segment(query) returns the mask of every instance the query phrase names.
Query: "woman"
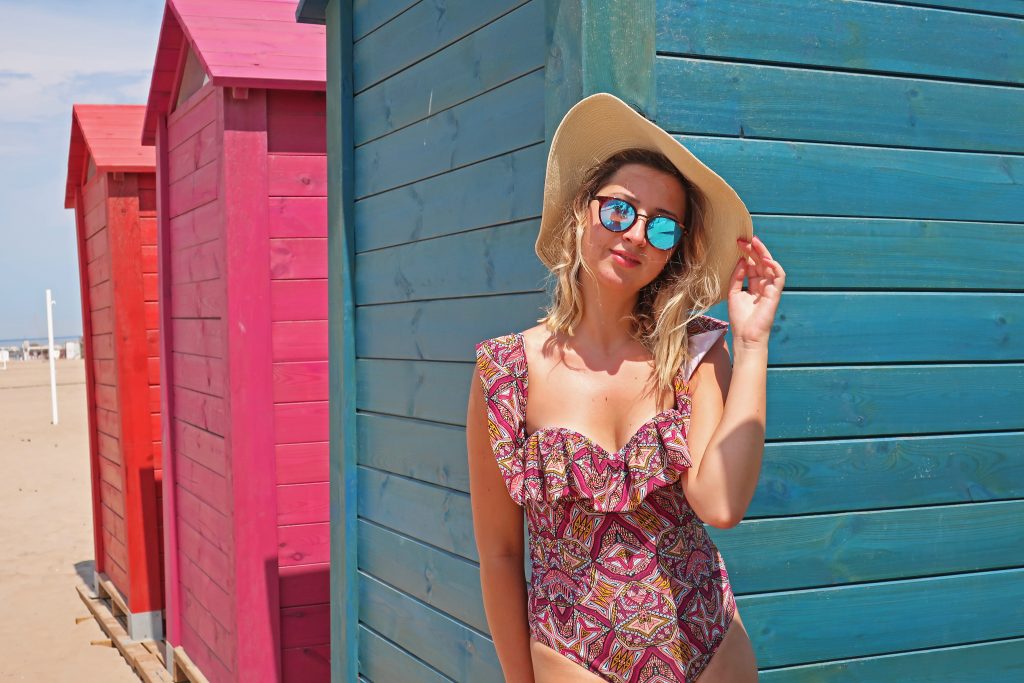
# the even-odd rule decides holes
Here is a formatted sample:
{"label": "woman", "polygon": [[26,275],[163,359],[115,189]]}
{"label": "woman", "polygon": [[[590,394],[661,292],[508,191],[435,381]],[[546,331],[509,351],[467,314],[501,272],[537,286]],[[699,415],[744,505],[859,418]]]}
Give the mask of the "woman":
{"label": "woman", "polygon": [[[672,137],[610,94],[600,93],[582,100],[566,114],[553,138],[546,173],[542,222],[535,250],[556,281],[551,306],[538,326],[484,340],[476,344],[477,366],[467,407],[467,440],[472,508],[485,611],[506,681],[696,681],[701,683],[757,681],[756,660],[734,600],[724,562],[701,522],[723,529],[739,524],[754,494],[763,450],[768,339],[786,274],[751,230],[750,214],[731,188]],[[523,513],[528,520],[531,575],[529,589],[524,579]],[[698,313],[727,298],[729,323]],[[731,325],[735,355],[731,359],[723,335]]]}

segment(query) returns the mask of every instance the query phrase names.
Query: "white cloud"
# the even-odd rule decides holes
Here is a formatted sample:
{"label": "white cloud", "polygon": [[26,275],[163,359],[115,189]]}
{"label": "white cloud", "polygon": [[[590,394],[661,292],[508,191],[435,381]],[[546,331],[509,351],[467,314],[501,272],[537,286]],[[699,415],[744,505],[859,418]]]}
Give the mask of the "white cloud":
{"label": "white cloud", "polygon": [[[26,122],[69,112],[72,103],[83,101],[109,102],[126,100],[143,103],[147,94],[149,78],[155,56],[160,15],[157,10],[149,17],[122,17],[106,12],[93,10],[103,5],[90,3],[75,4],[78,11],[48,5],[4,4],[0,38],[0,122]],[[89,82],[101,76],[108,76],[118,81],[131,83],[131,87],[122,87],[112,92],[90,86]]]}

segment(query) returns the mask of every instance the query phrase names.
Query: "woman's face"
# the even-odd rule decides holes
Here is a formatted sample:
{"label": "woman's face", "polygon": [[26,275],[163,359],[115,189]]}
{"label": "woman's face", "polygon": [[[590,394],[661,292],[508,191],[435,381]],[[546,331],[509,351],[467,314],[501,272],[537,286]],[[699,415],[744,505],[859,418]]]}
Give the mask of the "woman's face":
{"label": "woman's face", "polygon": [[632,227],[624,232],[614,232],[601,225],[598,200],[589,201],[589,220],[584,233],[582,248],[583,259],[601,281],[638,291],[655,279],[678,248],[679,244],[667,251],[659,250],[648,243],[645,232],[648,216],[665,215],[685,224],[684,213],[686,205],[686,197],[681,183],[674,177],[664,172],[642,164],[626,164],[619,168],[597,191],[597,195],[618,197],[627,200],[637,208],[638,216]]}

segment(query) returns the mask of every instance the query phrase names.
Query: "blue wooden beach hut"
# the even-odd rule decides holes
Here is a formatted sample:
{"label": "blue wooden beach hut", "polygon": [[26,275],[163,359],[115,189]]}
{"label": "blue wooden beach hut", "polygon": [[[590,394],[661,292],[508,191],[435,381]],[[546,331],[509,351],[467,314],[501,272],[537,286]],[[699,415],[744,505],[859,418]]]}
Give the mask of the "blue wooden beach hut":
{"label": "blue wooden beach hut", "polygon": [[447,2],[304,0],[297,20],[327,24],[329,128],[333,680],[500,681],[501,672],[483,612],[468,496],[464,423],[475,341],[532,325],[541,311],[543,267],[534,255],[547,146],[562,114],[586,94],[608,90],[631,102],[680,139],[734,186],[754,215],[754,228],[788,270],[787,287],[771,343],[766,450],[759,488],[745,520],[731,530],[708,529],[724,555],[764,682],[1011,680],[1024,676],[1024,289],[1020,265],[1024,260],[1024,6],[1011,0],[845,1],[779,0],[769,3],[685,0],[451,0]]}

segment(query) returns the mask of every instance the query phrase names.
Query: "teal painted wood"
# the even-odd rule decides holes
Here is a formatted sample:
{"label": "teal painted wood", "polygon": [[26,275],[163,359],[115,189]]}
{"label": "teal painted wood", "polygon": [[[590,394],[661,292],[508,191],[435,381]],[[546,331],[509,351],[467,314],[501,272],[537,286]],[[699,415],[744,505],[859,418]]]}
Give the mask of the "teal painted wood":
{"label": "teal painted wood", "polygon": [[360,466],[358,472],[360,482],[359,515],[378,524],[475,562],[479,560],[473,537],[469,497],[464,493]]}
{"label": "teal painted wood", "polygon": [[397,643],[410,653],[456,681],[495,681],[500,683],[503,678],[494,647],[490,638],[452,619],[443,613],[365,574],[360,572],[361,600],[367,605],[362,615],[367,626]]}
{"label": "teal painted wood", "polygon": [[780,139],[1008,153],[1024,151],[1024,127],[1012,112],[1024,112],[1024,90],[1019,88],[751,64],[741,64],[659,56],[656,69],[660,99],[658,123],[670,132]]}
{"label": "teal painted wood", "polygon": [[[460,296],[541,290],[546,271],[533,252],[538,220],[505,224],[504,213],[532,214],[534,208],[507,198],[486,204],[505,187],[518,188],[515,180],[527,174],[525,167],[514,161],[512,167],[497,163],[487,169],[503,173],[488,184],[484,197],[469,196],[464,203],[443,201],[449,184],[411,186],[358,203],[356,213],[365,217],[359,234],[382,250],[358,255],[360,284],[357,291],[360,305]],[[887,292],[904,289],[997,290],[1007,293],[1024,291],[1019,265],[1024,261],[1024,228],[1016,224],[850,217],[754,215],[754,232],[787,256],[787,292],[827,288]],[[435,282],[446,252],[454,254],[464,278],[454,282],[454,273]],[[402,209],[412,210],[418,201],[424,208],[424,217],[404,222],[399,219]],[[432,250],[430,264],[415,265],[417,247]],[[484,164],[480,164],[481,173],[459,177],[469,182],[483,176]],[[406,241],[427,237],[445,237],[420,244]],[[543,192],[531,177],[527,192]],[[399,208],[389,208],[384,198],[391,198]],[[359,211],[372,200],[375,210]],[[400,245],[395,250],[382,249],[392,244]],[[492,230],[470,230],[490,225]],[[490,273],[502,273],[497,280]]]}
{"label": "teal painted wood", "polygon": [[[1024,433],[1016,432],[780,442],[766,444],[760,480],[746,517],[752,519],[800,514],[857,511],[892,507],[895,501],[910,506],[1006,500],[1024,497],[1024,460],[1015,455],[1024,451]],[[464,432],[461,427],[405,418],[360,414],[358,418],[360,443],[364,445],[358,462],[374,469],[468,493]],[[485,333],[480,338],[495,336]]]}
{"label": "teal painted wood", "polygon": [[372,85],[425,58],[485,25],[496,20],[522,4],[525,0],[475,0],[471,2],[419,2],[357,42],[354,55],[355,92],[359,93]]}
{"label": "teal painted wood", "polygon": [[833,659],[884,654],[908,650],[975,643],[1004,638],[1017,638],[1024,630],[1024,610],[1018,609],[1024,598],[1024,568],[956,575],[739,597],[738,607],[753,644],[759,667],[772,667],[819,661],[823,652]]}
{"label": "teal painted wood", "polygon": [[[847,292],[795,291],[790,292],[780,305],[768,358],[773,365],[978,361],[1024,361],[1024,295],[995,293]],[[434,299],[431,295],[452,294],[448,287],[437,293],[447,282],[434,283],[426,273],[413,273],[421,278],[410,277],[404,258],[392,271],[382,266],[381,279],[392,273],[413,288],[414,301],[381,305],[362,305],[357,310],[357,349],[372,349],[374,357],[401,360],[464,360],[463,349],[493,329],[494,335],[520,330],[518,326],[482,329],[482,321],[492,320],[495,309],[506,312],[510,319],[527,321],[541,316],[547,299],[543,293]],[[481,288],[489,284],[481,274]]]}
{"label": "teal painted wood", "polygon": [[[770,591],[784,591],[852,583],[924,577],[930,575],[1017,566],[1024,562],[1024,535],[1019,523],[1024,504],[1019,501],[907,508],[903,509],[745,520],[732,529],[707,528],[724,555],[736,595]],[[470,506],[467,494],[360,466],[360,484],[374,489],[374,495],[360,499],[360,516],[443,551],[477,563],[470,520],[458,515]],[[430,592],[416,575],[433,575],[428,565],[416,564],[416,571],[387,582],[411,592]],[[403,563],[408,554],[378,547],[375,553],[388,555],[391,563]],[[431,556],[427,548],[420,547],[420,561]],[[451,609],[455,615],[465,616],[465,608]],[[387,566],[379,558],[375,566]],[[900,505],[909,505],[905,500],[897,499]],[[439,598],[440,608],[447,602]]]}
{"label": "teal painted wood", "polygon": [[419,2],[419,0],[353,0],[353,34],[355,41],[359,40]]}
{"label": "teal painted wood", "polygon": [[[979,364],[955,364],[887,365],[769,368],[767,407],[775,419],[768,421],[766,436],[768,440],[852,437],[1014,430],[1024,429],[1024,363]],[[466,412],[456,399],[468,397],[469,365],[448,362],[359,359],[356,366],[359,410],[398,415],[451,424],[462,424]]]}
{"label": "teal painted wood", "polygon": [[921,75],[1014,84],[1024,83],[1024,25],[1016,19],[910,6],[834,0],[776,0],[770,3],[752,3],[735,0],[659,0],[657,10],[656,50],[660,53],[769,62],[780,64],[833,67],[849,71]]}
{"label": "teal painted wood", "polygon": [[468,473],[466,467],[466,455],[464,426],[440,424],[401,417],[367,414],[359,414],[357,419],[361,449],[359,463],[384,471],[462,491],[468,491]]}
{"label": "teal painted wood", "polygon": [[327,6],[327,106],[328,180],[330,199],[328,203],[329,333],[330,450],[330,490],[331,673],[332,683],[355,681],[359,671],[358,651],[359,591],[357,575],[357,536],[356,527],[358,492],[355,468],[358,448],[355,416],[357,383],[355,375],[354,308],[353,172],[352,105],[352,0],[332,0]]}
{"label": "teal painted wood", "polygon": [[[1024,185],[1015,179],[1024,177],[1024,158],[1018,156],[896,149],[795,142],[702,138],[675,136],[733,186],[751,211],[764,213],[1011,222],[1019,222],[1024,201]],[[797,188],[790,192],[779,192],[780,187]]]}
{"label": "teal painted wood", "polygon": [[733,529],[707,529],[725,558],[734,590],[744,594],[891,579],[898,579],[1017,566],[1024,562],[1024,500],[920,507],[744,521]]}
{"label": "teal painted wood", "polygon": [[[432,117],[361,146],[355,152],[357,198],[389,189],[540,142],[543,138],[542,101],[543,72],[535,71]],[[494,130],[502,130],[502,135],[495,135]]]}
{"label": "teal painted wood", "polygon": [[655,44],[653,30],[655,15],[655,0],[547,0],[545,11],[546,40],[549,46],[545,68],[545,131],[548,144],[564,114],[580,99],[597,92],[612,92],[653,119],[656,115],[655,77],[652,67],[655,57]]}
{"label": "teal painted wood", "polygon": [[355,141],[357,146],[398,129],[424,119],[516,78],[544,67],[544,34],[539,28],[543,21],[543,0],[532,0],[513,10],[499,20],[486,25],[436,53],[429,59],[418,62],[356,96],[354,102],[356,122]]}
{"label": "teal painted wood", "polygon": [[441,550],[436,547],[365,520],[361,520],[359,534],[360,547],[359,554],[361,570],[433,607],[443,610],[451,616],[480,631],[490,634],[481,598],[468,600],[467,596],[480,597],[479,567],[477,563]]}
{"label": "teal painted wood", "polygon": [[[356,241],[357,253],[504,223],[539,217],[542,202],[545,150],[541,142],[521,149],[428,178],[362,199],[354,206],[357,224]],[[451,201],[452,196],[457,196],[460,201]],[[467,187],[473,188],[473,192],[464,192]]]}
{"label": "teal painted wood", "polygon": [[955,10],[1007,15],[1024,18],[1024,7],[1019,0],[891,0],[870,0],[877,2],[883,2],[889,4],[897,4],[941,7]]}
{"label": "teal painted wood", "polygon": [[839,660],[825,663],[762,670],[759,675],[759,683],[863,683],[867,681],[911,683],[969,683],[982,677],[988,683],[1016,683],[1024,677],[1024,638],[925,650],[864,658]]}
{"label": "teal painted wood", "polygon": [[360,625],[360,660],[364,671],[371,681],[400,681],[404,683],[445,683],[453,680],[410,654],[402,648],[364,625]]}
{"label": "teal painted wood", "polygon": [[[895,505],[929,505],[1024,498],[1024,460],[1017,455],[1024,452],[1024,432],[970,434],[829,440],[766,444],[761,478],[747,515],[750,519],[769,516],[863,510],[891,507]],[[850,485],[837,486],[836,481]]]}
{"label": "teal painted wood", "polygon": [[[532,247],[539,229],[539,218],[499,226],[495,229],[474,231],[450,237],[408,244],[393,248],[362,253],[357,256],[358,288],[360,305],[391,303],[421,299],[489,294],[497,292],[536,291],[542,289],[547,271],[534,254]],[[530,257],[522,259],[523,252],[506,251],[507,244],[531,242]]]}

